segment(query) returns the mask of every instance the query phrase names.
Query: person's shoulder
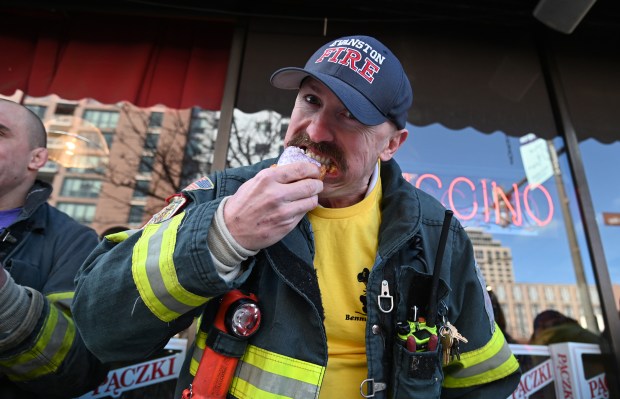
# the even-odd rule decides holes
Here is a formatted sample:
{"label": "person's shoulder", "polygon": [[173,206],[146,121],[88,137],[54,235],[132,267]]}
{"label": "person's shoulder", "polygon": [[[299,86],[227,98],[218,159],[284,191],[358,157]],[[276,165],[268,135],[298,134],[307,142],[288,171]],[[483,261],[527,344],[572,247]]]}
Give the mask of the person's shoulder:
{"label": "person's shoulder", "polygon": [[258,163],[246,166],[232,167],[221,170],[215,171],[208,175],[196,179],[181,190],[181,196],[186,196],[193,202],[199,203],[234,194],[239,186],[256,175],[260,170],[268,168],[275,163],[276,158],[262,161]]}
{"label": "person's shoulder", "polygon": [[269,158],[250,165],[240,166],[232,168],[228,168],[223,171],[226,177],[239,177],[244,179],[248,179],[252,177],[257,173],[262,170],[272,166],[277,163],[277,158]]}
{"label": "person's shoulder", "polygon": [[[248,180],[252,178],[258,173],[262,170],[268,168],[276,163],[277,159],[275,158],[271,158],[249,165],[241,166],[230,168],[225,169],[220,172],[216,172],[215,179],[222,178],[228,181],[236,181],[241,184]],[[226,187],[233,190],[237,189],[232,187]]]}

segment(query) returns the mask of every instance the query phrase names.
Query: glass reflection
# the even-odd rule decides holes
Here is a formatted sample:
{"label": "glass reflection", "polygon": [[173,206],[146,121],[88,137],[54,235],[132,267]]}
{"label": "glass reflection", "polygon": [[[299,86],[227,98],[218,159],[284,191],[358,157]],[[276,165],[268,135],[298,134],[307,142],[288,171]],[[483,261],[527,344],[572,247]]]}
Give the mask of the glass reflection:
{"label": "glass reflection", "polygon": [[[572,184],[563,152],[562,139],[545,140],[530,134],[515,138],[499,132],[484,134],[470,128],[456,131],[435,124],[422,127],[409,125],[410,135],[395,157],[408,181],[437,198],[446,207],[453,210],[472,238],[477,261],[490,288],[506,294],[500,301],[505,309],[508,333],[521,342],[527,342],[533,331],[532,323],[538,312],[547,309],[566,311],[575,316],[581,325],[597,333],[603,328],[599,316],[592,305],[594,292],[587,288],[594,285],[590,265],[581,255],[580,248],[585,248]],[[521,295],[535,290],[536,294]]]}

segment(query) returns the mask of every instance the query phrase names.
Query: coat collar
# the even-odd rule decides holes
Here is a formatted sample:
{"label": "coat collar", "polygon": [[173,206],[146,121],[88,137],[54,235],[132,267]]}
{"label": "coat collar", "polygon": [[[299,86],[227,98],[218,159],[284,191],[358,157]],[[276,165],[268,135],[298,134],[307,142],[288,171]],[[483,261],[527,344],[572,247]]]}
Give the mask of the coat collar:
{"label": "coat collar", "polygon": [[[20,214],[16,220],[15,223],[31,218],[34,213],[44,204],[46,203],[52,192],[52,186],[44,181],[36,180],[26,196],[26,202]],[[34,228],[41,228],[45,225],[45,221],[40,218],[33,218],[32,222]]]}

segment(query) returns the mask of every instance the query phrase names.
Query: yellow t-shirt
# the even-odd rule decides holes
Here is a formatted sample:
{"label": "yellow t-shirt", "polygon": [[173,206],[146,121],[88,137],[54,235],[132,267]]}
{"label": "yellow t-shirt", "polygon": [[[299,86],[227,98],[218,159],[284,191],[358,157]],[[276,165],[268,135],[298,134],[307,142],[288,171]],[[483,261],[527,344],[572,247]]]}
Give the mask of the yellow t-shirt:
{"label": "yellow t-shirt", "polygon": [[[364,200],[350,207],[344,208],[326,208],[318,207],[308,214],[314,231],[316,254],[314,262],[318,277],[325,314],[325,324],[328,348],[328,363],[319,398],[354,398],[359,396],[361,382],[367,378],[367,370],[365,348],[366,302],[366,286],[369,272],[374,263],[378,245],[378,233],[381,220],[380,203],[382,190],[380,179]],[[369,298],[369,302],[375,299]]]}

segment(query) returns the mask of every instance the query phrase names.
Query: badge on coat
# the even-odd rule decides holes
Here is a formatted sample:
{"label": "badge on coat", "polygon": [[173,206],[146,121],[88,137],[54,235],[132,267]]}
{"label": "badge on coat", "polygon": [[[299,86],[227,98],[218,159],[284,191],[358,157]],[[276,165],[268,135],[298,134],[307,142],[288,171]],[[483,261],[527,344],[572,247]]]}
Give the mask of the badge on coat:
{"label": "badge on coat", "polygon": [[193,182],[183,189],[183,191],[205,190],[209,190],[214,188],[214,184],[212,182],[209,178],[205,176]]}
{"label": "badge on coat", "polygon": [[151,224],[160,223],[169,219],[176,215],[184,206],[187,202],[187,198],[181,194],[175,194],[167,199],[168,205],[156,214],[152,216],[150,220],[144,226]]}

